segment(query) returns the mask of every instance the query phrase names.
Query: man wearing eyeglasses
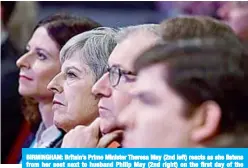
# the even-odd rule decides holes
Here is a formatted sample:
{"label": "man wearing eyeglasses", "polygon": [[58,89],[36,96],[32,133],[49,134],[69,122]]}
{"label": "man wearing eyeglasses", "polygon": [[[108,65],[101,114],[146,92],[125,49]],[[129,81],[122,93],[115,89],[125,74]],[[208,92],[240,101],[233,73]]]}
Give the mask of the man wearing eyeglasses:
{"label": "man wearing eyeglasses", "polygon": [[146,50],[156,44],[160,39],[157,33],[159,32],[159,25],[141,25],[139,26],[129,27],[120,32],[117,38],[117,45],[111,54],[109,58],[108,63],[109,67],[107,68],[108,72],[93,86],[92,90],[93,94],[100,96],[100,101],[98,105],[99,109],[100,118],[101,118],[100,128],[103,135],[107,134],[118,128],[117,126],[116,119],[120,111],[121,111],[131,102],[131,98],[128,92],[133,86],[136,80],[136,74],[133,68],[133,64],[134,60]]}

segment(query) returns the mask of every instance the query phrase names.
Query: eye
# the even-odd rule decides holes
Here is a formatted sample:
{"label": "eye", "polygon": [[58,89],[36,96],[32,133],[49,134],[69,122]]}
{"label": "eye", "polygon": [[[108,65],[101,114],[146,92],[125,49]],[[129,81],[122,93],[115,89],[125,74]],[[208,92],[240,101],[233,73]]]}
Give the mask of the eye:
{"label": "eye", "polygon": [[70,71],[67,71],[66,73],[66,77],[71,78],[76,78],[77,76],[74,72]]}
{"label": "eye", "polygon": [[47,58],[47,56],[41,52],[39,51],[37,51],[38,59],[41,60],[46,60]]}
{"label": "eye", "polygon": [[118,68],[119,72],[117,73],[120,73],[120,80],[122,80],[122,81],[127,83],[131,83],[136,81],[136,76],[133,72],[129,71],[128,71],[121,69]]}
{"label": "eye", "polygon": [[137,95],[138,100],[143,104],[150,105],[155,105],[156,103],[156,101],[153,97],[146,94],[143,94],[141,93]]}
{"label": "eye", "polygon": [[136,80],[136,76],[132,75],[124,75],[126,74],[123,75],[125,82],[135,82]]}

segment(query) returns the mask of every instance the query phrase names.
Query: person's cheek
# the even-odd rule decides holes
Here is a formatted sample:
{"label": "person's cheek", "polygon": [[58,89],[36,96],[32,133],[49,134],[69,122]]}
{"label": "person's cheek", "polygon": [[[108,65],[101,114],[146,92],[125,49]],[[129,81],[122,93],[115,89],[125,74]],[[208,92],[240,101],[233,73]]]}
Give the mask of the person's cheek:
{"label": "person's cheek", "polygon": [[234,31],[238,33],[240,32],[245,30],[243,29],[248,29],[248,8],[247,11],[241,11],[235,10],[231,12],[230,17],[230,25],[234,30]]}
{"label": "person's cheek", "polygon": [[127,94],[118,94],[118,97],[115,101],[117,105],[116,109],[118,112],[119,113],[123,110],[124,110],[126,106],[130,104],[131,100],[131,96],[130,98]]}

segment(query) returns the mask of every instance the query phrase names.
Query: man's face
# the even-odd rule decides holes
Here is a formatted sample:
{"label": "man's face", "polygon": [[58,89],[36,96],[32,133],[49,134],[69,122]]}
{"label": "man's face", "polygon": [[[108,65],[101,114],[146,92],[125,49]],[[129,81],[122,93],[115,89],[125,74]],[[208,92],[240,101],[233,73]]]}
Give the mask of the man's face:
{"label": "man's face", "polygon": [[247,40],[248,38],[248,3],[240,4],[233,2],[226,2],[218,11],[219,16],[226,21],[229,25],[241,39]]}
{"label": "man's face", "polygon": [[[121,76],[118,86],[112,88],[109,78],[109,73],[105,73],[97,82],[93,87],[92,92],[96,95],[100,96],[100,100],[98,105],[101,121],[101,132],[105,134],[108,133],[116,127],[116,120],[118,113],[124,109],[131,101],[131,97],[128,93],[130,88],[132,87],[135,82],[136,77],[132,75]],[[136,58],[146,50],[156,43],[158,37],[149,32],[145,31],[139,31],[141,32],[136,32],[128,37],[126,39],[116,46],[110,56],[108,63],[110,67],[115,66],[119,67],[122,71],[134,73],[133,70],[133,63]]]}
{"label": "man's face", "polygon": [[169,86],[164,78],[166,71],[165,65],[161,64],[156,64],[140,71],[137,81],[134,88],[131,92],[133,100],[125,110],[121,112],[118,118],[120,122],[126,129],[123,143],[124,147],[187,147],[191,146],[189,140],[189,134],[191,126],[190,120],[185,119],[182,114],[185,110],[185,104],[182,98]]}

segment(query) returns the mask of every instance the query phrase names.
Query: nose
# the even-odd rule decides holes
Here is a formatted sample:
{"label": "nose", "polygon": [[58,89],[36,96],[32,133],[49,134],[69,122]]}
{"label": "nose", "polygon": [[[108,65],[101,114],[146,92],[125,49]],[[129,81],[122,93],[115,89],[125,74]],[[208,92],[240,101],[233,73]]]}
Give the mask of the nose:
{"label": "nose", "polygon": [[95,96],[106,97],[110,97],[112,93],[111,87],[108,77],[108,73],[105,73],[94,85],[92,88],[92,92]]}
{"label": "nose", "polygon": [[29,63],[28,58],[29,54],[27,53],[26,53],[20,57],[16,62],[17,67],[19,68],[23,68],[24,67],[28,69],[30,68],[30,61]]}
{"label": "nose", "polygon": [[63,80],[61,72],[55,76],[50,82],[47,87],[47,89],[55,93],[62,93],[63,91]]}

